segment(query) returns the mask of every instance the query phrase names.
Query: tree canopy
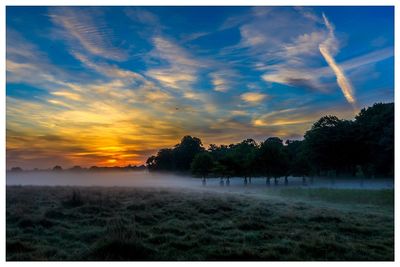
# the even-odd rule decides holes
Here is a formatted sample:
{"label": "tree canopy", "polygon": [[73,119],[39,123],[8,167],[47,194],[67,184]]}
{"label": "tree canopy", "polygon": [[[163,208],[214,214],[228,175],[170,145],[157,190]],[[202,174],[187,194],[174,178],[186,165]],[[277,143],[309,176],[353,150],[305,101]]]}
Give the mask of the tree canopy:
{"label": "tree canopy", "polygon": [[196,175],[226,178],[237,176],[246,178],[253,177],[260,177],[275,178],[291,176],[330,175],[340,175],[353,176],[357,175],[381,177],[394,176],[394,103],[378,103],[370,107],[362,109],[353,120],[344,120],[332,115],[325,116],[316,121],[304,135],[304,140],[283,140],[278,137],[270,137],[259,143],[252,139],[246,139],[236,144],[224,145],[211,144],[207,151],[198,137],[184,136],[180,143],[171,148],[165,148],[158,151],[157,155],[149,157],[147,161],[147,166],[150,171],[166,171],[191,172]]}

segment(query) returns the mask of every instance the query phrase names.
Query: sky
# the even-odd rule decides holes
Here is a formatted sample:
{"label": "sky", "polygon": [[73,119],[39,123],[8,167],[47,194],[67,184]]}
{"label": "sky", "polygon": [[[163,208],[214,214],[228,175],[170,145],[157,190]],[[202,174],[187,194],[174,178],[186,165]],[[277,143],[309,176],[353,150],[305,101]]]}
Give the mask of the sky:
{"label": "sky", "polygon": [[185,134],[200,137],[206,147],[210,144],[228,144],[251,138],[259,142],[275,135],[283,139],[301,139],[314,122],[324,115],[335,115],[343,119],[352,119],[359,110],[375,102],[394,102],[394,8],[389,6],[371,7],[42,7],[7,7],[6,11],[6,154],[7,168],[18,166],[24,169],[49,168],[55,166],[121,166],[142,164],[159,149],[176,145]]}

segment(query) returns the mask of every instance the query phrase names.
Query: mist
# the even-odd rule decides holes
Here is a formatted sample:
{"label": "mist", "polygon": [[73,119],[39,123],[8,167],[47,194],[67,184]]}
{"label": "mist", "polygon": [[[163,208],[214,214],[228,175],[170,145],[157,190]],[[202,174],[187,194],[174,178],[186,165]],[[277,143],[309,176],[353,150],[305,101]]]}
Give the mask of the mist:
{"label": "mist", "polygon": [[220,178],[208,178],[205,186],[202,185],[201,179],[189,176],[177,175],[169,173],[161,173],[144,171],[126,172],[71,172],[67,171],[57,172],[46,171],[40,172],[27,171],[23,172],[7,172],[6,185],[58,186],[90,186],[113,187],[164,188],[190,189],[220,191],[225,192],[257,192],[275,188],[292,187],[328,188],[355,189],[359,188],[368,189],[392,189],[394,185],[393,179],[338,178],[316,177],[312,179],[307,178],[305,185],[300,177],[288,177],[289,184],[285,186],[283,178],[278,180],[278,184],[275,184],[272,178],[270,187],[265,184],[265,178],[252,178],[250,183],[245,185],[243,178],[239,177],[230,178],[230,185],[226,186],[225,179],[222,185]]}

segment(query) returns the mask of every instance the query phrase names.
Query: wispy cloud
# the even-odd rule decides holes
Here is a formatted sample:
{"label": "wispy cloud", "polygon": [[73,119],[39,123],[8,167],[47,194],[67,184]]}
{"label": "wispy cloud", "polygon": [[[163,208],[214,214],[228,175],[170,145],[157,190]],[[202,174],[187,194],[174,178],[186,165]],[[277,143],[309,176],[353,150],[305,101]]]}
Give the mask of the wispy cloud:
{"label": "wispy cloud", "polygon": [[[254,8],[252,19],[240,26],[241,40],[236,49],[246,49],[247,60],[256,70],[264,72],[262,79],[269,83],[280,83],[290,86],[304,88],[319,91],[327,91],[327,85],[322,83],[317,75],[309,66],[315,66],[321,57],[318,48],[319,44],[325,40],[328,34],[311,10],[287,8],[271,8],[265,9],[261,8]],[[265,25],[260,28],[259,25]]]}
{"label": "wispy cloud", "polygon": [[240,75],[236,72],[232,70],[228,69],[224,69],[226,70],[219,70],[211,73],[210,75],[212,84],[213,84],[214,88],[215,91],[220,92],[226,92],[230,90],[235,85],[235,81],[237,81],[238,80]]}
{"label": "wispy cloud", "polygon": [[164,63],[166,67],[148,69],[147,75],[159,81],[162,85],[178,89],[182,89],[186,87],[197,80],[197,76],[196,76],[198,68],[202,66],[202,63],[193,58],[186,50],[169,40],[159,36],[153,38],[153,44],[155,49],[151,52],[151,57]]}
{"label": "wispy cloud", "polygon": [[82,8],[58,7],[54,7],[50,9],[50,16],[54,24],[59,26],[65,31],[61,36],[73,43],[77,41],[85,50],[92,54],[97,56],[119,61],[126,59],[127,55],[118,47],[113,43],[114,35],[111,29],[106,25],[105,21],[98,19],[99,14],[92,14],[96,13],[95,9],[90,7]]}
{"label": "wispy cloud", "polygon": [[331,50],[336,48],[332,48],[335,42],[334,30],[333,27],[324,14],[323,13],[323,17],[325,24],[329,31],[329,38],[324,42],[320,44],[319,49],[321,53],[335,74],[337,78],[337,82],[343,93],[346,99],[350,104],[354,105],[356,101],[354,97],[354,91],[352,86],[348,79],[341,68],[336,62],[334,58],[333,58],[331,54]]}
{"label": "wispy cloud", "polygon": [[146,25],[150,25],[154,26],[161,27],[161,24],[158,17],[156,15],[149,11],[142,8],[134,7],[126,7],[124,10],[125,14],[130,18],[135,21],[139,22]]}
{"label": "wispy cloud", "polygon": [[51,93],[52,95],[65,97],[65,98],[77,101],[80,101],[81,100],[81,96],[79,94],[66,91],[56,91]]}
{"label": "wispy cloud", "polygon": [[53,88],[55,85],[58,86],[64,83],[63,80],[71,82],[84,79],[84,75],[82,73],[74,71],[66,70],[52,63],[47,54],[42,51],[39,47],[25,39],[20,33],[7,27],[7,40],[6,59],[7,83],[25,83],[45,89]]}
{"label": "wispy cloud", "polygon": [[70,53],[77,59],[85,65],[91,69],[92,69],[108,77],[113,78],[120,78],[130,80],[132,83],[136,80],[142,80],[144,79],[142,75],[138,73],[129,70],[123,69],[115,65],[110,65],[106,63],[102,62],[95,62],[86,56],[80,53],[73,51]]}
{"label": "wispy cloud", "polygon": [[356,57],[352,58],[343,62],[341,62],[341,66],[343,70],[351,70],[359,67],[364,66],[378,62],[390,58],[394,56],[394,48],[392,47],[389,47],[381,49]]}

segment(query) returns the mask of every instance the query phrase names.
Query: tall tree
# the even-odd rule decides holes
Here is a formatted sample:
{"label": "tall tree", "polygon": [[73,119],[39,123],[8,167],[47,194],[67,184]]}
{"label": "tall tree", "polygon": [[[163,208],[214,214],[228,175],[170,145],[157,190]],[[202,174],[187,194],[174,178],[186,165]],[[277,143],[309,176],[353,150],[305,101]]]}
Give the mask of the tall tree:
{"label": "tall tree", "polygon": [[200,139],[196,137],[186,136],[184,136],[179,144],[176,145],[173,150],[174,154],[175,168],[179,171],[188,171],[190,168],[191,163],[195,156],[199,153],[204,151],[204,149],[202,143]]}
{"label": "tall tree", "polygon": [[[303,177],[303,182],[305,182],[305,176],[310,175],[311,167],[309,161],[307,157],[307,152],[305,148],[305,142],[297,140],[286,140],[286,147],[288,158],[289,170],[289,174],[296,177]],[[286,179],[285,181],[287,184],[288,182]]]}
{"label": "tall tree", "polygon": [[285,175],[285,171],[284,167],[286,158],[284,151],[283,142],[280,138],[276,137],[271,137],[261,143],[257,157],[257,163],[260,169],[261,174],[265,176],[267,180],[266,181],[268,185],[270,182],[270,178],[275,178],[275,183],[277,183],[276,179]]}
{"label": "tall tree", "polygon": [[159,150],[156,156],[151,156],[146,162],[149,169],[149,170],[160,171],[173,171],[174,169],[174,157],[173,150],[171,149],[162,149],[160,150]]}
{"label": "tall tree", "polygon": [[242,176],[244,178],[244,182],[246,185],[248,181],[251,182],[251,177],[255,175],[255,166],[256,150],[258,146],[256,142],[252,139],[247,139],[231,147],[232,155],[236,162],[237,167],[237,171],[236,175]]}
{"label": "tall tree", "polygon": [[384,176],[394,176],[394,103],[376,103],[371,107],[362,109],[355,119],[355,121],[359,137],[358,142],[361,146],[359,147],[362,168],[365,175],[369,176],[373,175]]}
{"label": "tall tree", "polygon": [[208,175],[212,172],[214,166],[214,162],[212,156],[207,152],[197,153],[193,160],[191,164],[191,169],[192,173],[196,175],[200,175],[203,179],[203,183],[205,183],[205,180]]}

